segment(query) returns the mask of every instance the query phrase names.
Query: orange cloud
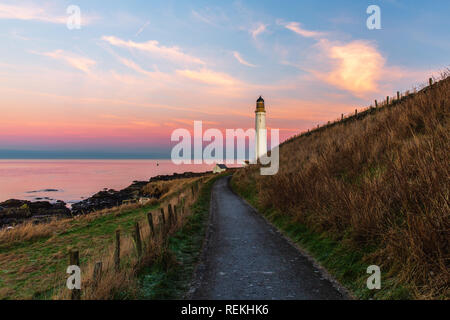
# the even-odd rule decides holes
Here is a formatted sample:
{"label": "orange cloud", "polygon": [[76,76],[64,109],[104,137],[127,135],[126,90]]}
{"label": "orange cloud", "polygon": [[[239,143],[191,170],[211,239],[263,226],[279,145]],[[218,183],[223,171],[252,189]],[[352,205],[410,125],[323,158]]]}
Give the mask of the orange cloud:
{"label": "orange cloud", "polygon": [[257,66],[248,62],[242,58],[239,52],[235,51],[234,50],[233,55],[239,63],[240,63],[246,66],[251,67],[257,67]]}
{"label": "orange cloud", "polygon": [[126,66],[135,71],[142,74],[149,75],[153,75],[153,73],[148,71],[144,69],[138,65],[133,61],[125,58],[119,57],[118,56],[119,61]]}
{"label": "orange cloud", "polygon": [[325,36],[326,34],[322,32],[314,31],[307,30],[301,27],[300,23],[296,22],[291,22],[284,25],[285,27],[286,28],[304,37],[311,38],[320,38]]}
{"label": "orange cloud", "polygon": [[113,36],[103,36],[102,39],[103,40],[114,46],[125,48],[134,49],[150,53],[163,58],[178,62],[204,65],[206,63],[200,59],[196,57],[191,56],[182,52],[179,47],[169,47],[161,46],[158,41],[154,40],[149,41],[140,43],[132,41],[131,40],[127,41],[121,39]]}
{"label": "orange cloud", "polygon": [[385,64],[385,59],[371,42],[358,40],[345,44],[333,44],[327,40],[321,40],[319,46],[330,60],[331,71],[325,72],[311,71],[319,78],[337,87],[351,92],[357,96],[361,96],[369,92],[374,92],[378,91],[378,87],[377,83],[382,77]]}
{"label": "orange cloud", "polygon": [[96,62],[88,58],[76,55],[72,53],[61,50],[55,50],[57,51],[43,53],[33,52],[33,53],[49,57],[54,59],[63,61],[75,68],[82,71],[86,73],[90,73],[90,68],[96,64]]}
{"label": "orange cloud", "polygon": [[[15,5],[7,4],[0,4],[0,19],[27,20],[37,21],[58,24],[66,24],[68,19],[68,15],[66,16],[55,14],[50,13],[50,9],[43,6],[39,6],[39,7],[28,4]],[[88,16],[84,14],[82,16],[82,24],[85,25],[91,24],[93,21],[98,20],[98,17],[92,16]]]}

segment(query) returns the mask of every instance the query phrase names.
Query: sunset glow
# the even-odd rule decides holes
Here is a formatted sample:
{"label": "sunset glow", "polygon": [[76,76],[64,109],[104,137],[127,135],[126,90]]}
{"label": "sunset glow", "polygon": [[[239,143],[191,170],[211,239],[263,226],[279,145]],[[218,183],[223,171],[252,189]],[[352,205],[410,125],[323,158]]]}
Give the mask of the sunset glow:
{"label": "sunset glow", "polygon": [[[5,150],[51,150],[59,152],[95,149],[98,153],[111,151],[139,153],[152,157],[170,154],[170,133],[177,128],[192,129],[193,120],[201,120],[206,125],[224,130],[228,128],[251,128],[254,124],[254,103],[260,94],[266,101],[268,127],[280,129],[281,140],[360,108],[369,106],[373,100],[392,95],[398,90],[405,90],[445,68],[450,54],[448,27],[434,28],[433,22],[448,26],[446,15],[450,8],[448,2],[436,1],[422,9],[416,0],[403,5],[383,0],[383,29],[367,30],[365,6],[346,0],[344,5],[330,2],[325,13],[322,5],[311,1],[296,1],[280,8],[272,1],[238,1],[227,3],[196,1],[188,3],[172,2],[157,4],[137,1],[109,4],[78,1],[82,19],[81,30],[69,30],[66,25],[68,1],[3,1],[0,5],[0,112],[0,157],[10,157]],[[433,21],[422,19],[433,11]],[[411,20],[423,22],[413,25]]]}

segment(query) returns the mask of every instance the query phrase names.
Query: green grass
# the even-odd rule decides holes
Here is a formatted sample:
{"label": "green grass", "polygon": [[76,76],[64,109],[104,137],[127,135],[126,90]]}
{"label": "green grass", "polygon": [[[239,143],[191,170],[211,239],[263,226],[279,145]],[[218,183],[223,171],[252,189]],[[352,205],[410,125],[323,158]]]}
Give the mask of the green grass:
{"label": "green grass", "polygon": [[169,238],[167,246],[159,260],[154,263],[151,267],[144,269],[140,277],[141,285],[141,290],[140,299],[182,299],[187,290],[192,278],[193,273],[199,259],[205,235],[209,212],[211,190],[214,182],[227,174],[222,174],[212,179],[204,185],[198,199],[191,208],[192,212],[183,228]]}
{"label": "green grass", "polygon": [[156,206],[145,206],[145,207],[114,212],[99,217],[91,221],[86,221],[82,219],[69,221],[67,229],[58,231],[55,235],[11,245],[7,244],[0,244],[0,299],[50,299],[56,289],[65,285],[65,269],[68,263],[68,248],[77,248],[80,252],[80,261],[82,265],[108,249],[113,240],[114,233],[117,228],[121,228],[126,234],[130,233],[136,220],[144,220],[147,212],[156,208]]}
{"label": "green grass", "polygon": [[232,178],[231,184],[234,191],[240,195],[256,208],[275,226],[286,236],[307,252],[318,262],[345,287],[349,290],[354,297],[360,299],[411,299],[410,290],[403,285],[399,285],[395,279],[388,278],[384,281],[382,276],[381,290],[368,290],[366,284],[367,279],[370,275],[366,273],[367,268],[370,264],[365,261],[375,249],[370,247],[360,248],[351,247],[347,244],[345,234],[338,240],[334,239],[325,233],[319,233],[309,229],[304,225],[297,222],[288,216],[269,208],[262,208],[258,203],[258,194],[254,185],[248,184],[242,189],[238,188]]}

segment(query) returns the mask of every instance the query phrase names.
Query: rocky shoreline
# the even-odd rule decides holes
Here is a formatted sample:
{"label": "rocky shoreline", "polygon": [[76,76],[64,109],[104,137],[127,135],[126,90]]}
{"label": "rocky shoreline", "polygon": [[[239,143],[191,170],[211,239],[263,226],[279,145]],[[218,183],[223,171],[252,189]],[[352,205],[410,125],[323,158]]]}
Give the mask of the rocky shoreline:
{"label": "rocky shoreline", "polygon": [[143,188],[148,184],[152,182],[177,180],[178,179],[200,177],[210,172],[197,173],[191,172],[186,172],[181,174],[163,175],[156,176],[151,178],[147,181],[135,181],[129,186],[119,191],[111,189],[105,189],[84,200],[73,204],[70,210],[64,201],[56,201],[56,203],[52,203],[48,201],[34,201],[11,199],[0,203],[0,228],[12,226],[29,221],[36,223],[46,222],[55,218],[64,218],[86,214],[96,211],[117,206],[128,200],[138,200],[142,197],[158,199],[162,194],[156,191],[152,194],[144,194]]}

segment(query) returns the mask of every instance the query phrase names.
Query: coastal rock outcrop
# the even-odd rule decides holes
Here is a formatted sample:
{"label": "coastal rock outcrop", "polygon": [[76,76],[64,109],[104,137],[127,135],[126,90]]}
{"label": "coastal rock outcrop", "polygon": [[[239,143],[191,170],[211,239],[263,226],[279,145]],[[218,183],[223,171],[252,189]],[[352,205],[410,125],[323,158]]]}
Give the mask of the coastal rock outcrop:
{"label": "coastal rock outcrop", "polygon": [[71,216],[70,208],[69,210],[63,201],[58,201],[55,203],[51,203],[47,201],[40,201],[34,202],[23,200],[11,199],[0,203],[0,227],[7,225],[13,225],[30,220],[34,222],[38,222],[47,221],[54,217],[58,218]]}
{"label": "coastal rock outcrop", "polygon": [[75,215],[85,214],[99,210],[110,208],[121,205],[125,200],[137,200],[142,197],[158,199],[162,196],[162,192],[156,188],[155,188],[151,194],[143,191],[144,187],[153,182],[170,181],[180,179],[199,177],[205,175],[204,173],[185,172],[180,174],[176,173],[169,175],[161,175],[153,177],[147,181],[135,181],[128,187],[119,191],[111,189],[106,189],[95,194],[89,198],[72,205],[72,214]]}
{"label": "coastal rock outcrop", "polygon": [[137,199],[142,196],[142,188],[149,183],[146,181],[134,181],[133,184],[123,190],[117,191],[113,189],[107,189],[99,192],[95,194],[89,198],[79,202],[72,205],[72,214],[76,215],[85,214],[95,211],[113,207],[121,205],[124,200],[128,200]]}

